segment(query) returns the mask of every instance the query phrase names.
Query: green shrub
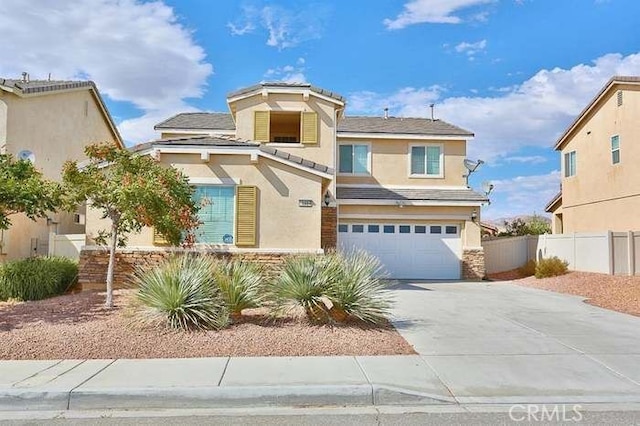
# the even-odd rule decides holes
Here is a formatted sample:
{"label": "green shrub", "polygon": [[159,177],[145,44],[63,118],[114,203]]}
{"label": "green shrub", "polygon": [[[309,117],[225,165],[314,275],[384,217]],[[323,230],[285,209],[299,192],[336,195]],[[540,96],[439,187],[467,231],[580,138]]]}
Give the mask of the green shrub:
{"label": "green shrub", "polygon": [[78,266],[76,261],[62,257],[38,257],[8,262],[0,266],[0,300],[14,299],[23,300],[39,300],[62,294],[76,283],[78,272]]}
{"label": "green shrub", "polygon": [[220,329],[226,327],[229,323],[228,311],[218,288],[213,278],[214,262],[208,258],[197,256],[182,256],[169,259],[161,265],[153,269],[144,271],[140,269],[135,274],[134,283],[138,285],[136,313],[137,319],[144,324],[156,326],[163,325],[176,329]]}
{"label": "green shrub", "polygon": [[261,270],[258,266],[252,263],[236,260],[232,261],[225,261],[218,263],[214,269],[214,278],[224,301],[231,314],[236,315],[240,315],[243,309],[260,307],[262,305],[265,295]]}
{"label": "green shrub", "polygon": [[562,275],[567,273],[568,269],[568,262],[562,260],[554,256],[554,257],[543,259],[537,262],[535,269],[535,278],[543,278]]}
{"label": "green shrub", "polygon": [[335,273],[335,263],[331,261],[331,258],[311,255],[295,256],[286,259],[281,273],[274,282],[271,289],[270,296],[273,302],[275,314],[285,312],[297,306],[304,308],[307,317],[313,321],[326,321],[328,317],[328,309],[323,300]]}
{"label": "green shrub", "polygon": [[391,305],[391,296],[387,291],[387,283],[381,279],[382,271],[380,263],[377,258],[362,251],[346,254],[334,253],[323,256],[298,256],[287,259],[282,272],[273,284],[271,293],[274,303],[276,313],[298,306],[304,308],[306,315],[311,321],[324,322],[331,320],[342,322],[350,318],[356,318],[366,322],[379,323],[388,316]]}
{"label": "green shrub", "polygon": [[536,268],[536,264],[535,260],[529,260],[526,264],[519,268],[518,267],[518,272],[520,276],[525,277],[531,276],[535,274]]}
{"label": "green shrub", "polygon": [[391,295],[388,291],[388,282],[382,279],[383,274],[382,265],[376,257],[364,251],[356,251],[346,254],[331,254],[336,265],[336,272],[326,294],[332,305],[330,313],[335,320],[342,321],[350,317],[373,323],[379,323],[383,321],[389,316],[392,303]]}

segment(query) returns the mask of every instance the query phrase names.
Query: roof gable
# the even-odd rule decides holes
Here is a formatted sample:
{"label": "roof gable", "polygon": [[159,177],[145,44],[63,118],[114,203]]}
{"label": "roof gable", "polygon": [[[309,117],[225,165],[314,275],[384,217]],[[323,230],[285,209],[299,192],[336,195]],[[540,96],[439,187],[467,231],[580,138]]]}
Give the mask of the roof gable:
{"label": "roof gable", "polygon": [[76,90],[89,90],[93,95],[96,102],[115,138],[118,145],[122,148],[124,147],[122,138],[113,119],[110,114],[98,89],[94,82],[89,80],[85,81],[40,80],[24,80],[0,78],[0,90],[4,90],[15,94],[20,97],[27,97],[43,95]]}
{"label": "roof gable", "polygon": [[607,97],[610,92],[616,87],[620,85],[628,84],[640,87],[640,76],[613,76],[596,95],[582,111],[578,115],[574,121],[567,128],[555,143],[554,148],[556,150],[562,150],[569,137],[583,122],[591,112],[595,110],[600,102]]}
{"label": "roof gable", "polygon": [[267,82],[263,82],[255,85],[244,88],[231,92],[227,96],[227,101],[230,103],[242,98],[251,96],[262,93],[266,91],[269,93],[302,93],[307,92],[332,101],[341,105],[345,104],[346,100],[344,97],[334,92],[306,83]]}

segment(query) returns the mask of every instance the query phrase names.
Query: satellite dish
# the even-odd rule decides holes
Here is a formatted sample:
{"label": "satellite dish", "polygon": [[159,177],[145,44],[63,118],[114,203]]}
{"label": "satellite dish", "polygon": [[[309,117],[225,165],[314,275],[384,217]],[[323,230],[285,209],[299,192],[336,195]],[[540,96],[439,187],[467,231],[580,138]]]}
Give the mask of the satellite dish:
{"label": "satellite dish", "polygon": [[491,182],[487,181],[483,181],[482,186],[482,188],[483,192],[487,195],[489,195],[494,188],[494,186]]}
{"label": "satellite dish", "polygon": [[28,161],[32,163],[36,162],[35,161],[35,155],[32,151],[28,150],[23,150],[18,153],[18,158],[19,160]]}
{"label": "satellite dish", "polygon": [[484,161],[480,160],[478,160],[475,162],[468,159],[464,159],[463,164],[464,162],[464,165],[471,173],[476,171],[476,170],[480,165],[484,164]]}

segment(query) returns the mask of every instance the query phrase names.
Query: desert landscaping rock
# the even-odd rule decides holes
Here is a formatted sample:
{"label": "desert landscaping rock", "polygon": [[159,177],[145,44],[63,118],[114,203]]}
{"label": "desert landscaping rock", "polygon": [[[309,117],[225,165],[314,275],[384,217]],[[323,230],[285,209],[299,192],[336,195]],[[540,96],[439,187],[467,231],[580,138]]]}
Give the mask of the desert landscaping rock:
{"label": "desert landscaping rock", "polygon": [[633,315],[640,316],[640,276],[617,276],[597,273],[577,272],[571,272],[565,275],[541,279],[533,277],[520,278],[516,270],[502,273],[491,275],[492,280],[503,281],[509,281],[518,285],[552,291],[586,297],[586,302],[593,305]]}
{"label": "desert landscaping rock", "polygon": [[312,325],[295,315],[274,321],[267,318],[264,311],[248,311],[246,317],[223,331],[179,332],[163,329],[141,329],[132,326],[125,307],[132,290],[117,290],[115,310],[103,308],[104,292],[86,292],[58,297],[36,302],[0,304],[0,359],[76,359],[165,358],[235,356],[383,355],[414,354],[414,350],[391,325],[380,328],[359,324],[332,326]]}

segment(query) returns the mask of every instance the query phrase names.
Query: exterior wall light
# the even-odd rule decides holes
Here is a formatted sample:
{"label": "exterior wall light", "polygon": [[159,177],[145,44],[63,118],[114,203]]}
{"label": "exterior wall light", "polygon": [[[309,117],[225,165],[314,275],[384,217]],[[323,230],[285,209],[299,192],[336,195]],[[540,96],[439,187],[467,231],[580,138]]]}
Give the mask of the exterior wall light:
{"label": "exterior wall light", "polygon": [[478,214],[476,210],[473,210],[471,214],[471,218],[472,222],[476,222],[478,218]]}
{"label": "exterior wall light", "polygon": [[324,196],[324,200],[325,206],[327,206],[328,207],[331,201],[331,196],[329,192],[327,191]]}

